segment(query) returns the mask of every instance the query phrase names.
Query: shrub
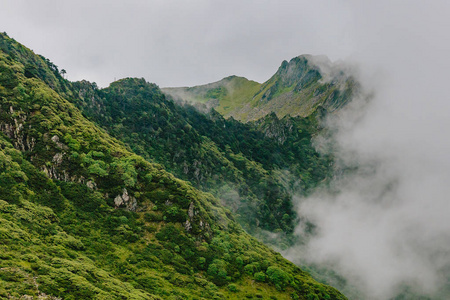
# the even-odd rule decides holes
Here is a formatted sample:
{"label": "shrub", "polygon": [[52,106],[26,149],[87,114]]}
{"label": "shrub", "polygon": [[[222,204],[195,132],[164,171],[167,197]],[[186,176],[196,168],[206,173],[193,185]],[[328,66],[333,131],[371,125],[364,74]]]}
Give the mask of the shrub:
{"label": "shrub", "polygon": [[262,272],[258,272],[254,274],[254,279],[259,282],[264,282],[266,278],[266,275]]}
{"label": "shrub", "polygon": [[209,266],[207,272],[208,275],[213,282],[218,285],[223,285],[227,282],[227,278],[226,263],[225,261],[219,259],[215,259]]}
{"label": "shrub", "polygon": [[278,289],[283,289],[288,285],[289,281],[289,275],[281,269],[280,269],[276,267],[272,266],[267,269],[266,273],[268,278],[277,288]]}
{"label": "shrub", "polygon": [[228,286],[228,290],[232,292],[238,292],[238,289],[236,285],[234,284],[229,284]]}
{"label": "shrub", "polygon": [[162,221],[162,216],[160,214],[153,212],[148,212],[144,214],[144,217],[145,221],[150,222],[157,222]]}

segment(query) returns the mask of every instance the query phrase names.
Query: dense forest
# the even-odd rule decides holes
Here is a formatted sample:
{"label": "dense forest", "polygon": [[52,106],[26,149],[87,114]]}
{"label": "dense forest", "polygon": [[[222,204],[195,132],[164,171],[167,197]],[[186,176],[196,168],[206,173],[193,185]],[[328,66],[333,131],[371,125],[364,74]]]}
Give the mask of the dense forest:
{"label": "dense forest", "polygon": [[294,215],[288,193],[289,185],[282,181],[282,172],[289,172],[301,178],[299,189],[305,192],[326,176],[329,158],[322,157],[311,147],[311,137],[317,129],[318,114],[304,119],[268,117],[253,124],[243,124],[231,119],[226,120],[216,113],[202,114],[191,107],[178,105],[164,96],[157,86],[140,79],[125,79],[114,83],[106,89],[98,89],[94,83],[68,81],[51,61],[34,53],[3,33],[0,37],[0,266],[0,297],[12,299],[105,299],[233,299],[253,298],[276,299],[347,299],[334,288],[317,282],[306,273],[245,232],[240,224],[250,231],[259,229],[291,233]]}
{"label": "dense forest", "polygon": [[296,216],[292,208],[292,189],[305,193],[325,178],[329,169],[330,159],[319,155],[312,146],[311,139],[318,130],[318,112],[307,118],[296,118],[286,117],[280,120],[273,113],[258,121],[245,124],[231,118],[227,120],[213,110],[205,114],[188,104],[181,106],[166,98],[156,85],[147,83],[144,79],[127,78],[113,83],[108,88],[99,89],[93,84],[86,82],[77,82],[73,84],[77,98],[74,102],[87,117],[103,127],[112,135],[125,143],[136,153],[153,162],[161,164],[169,171],[181,178],[189,181],[197,187],[210,192],[222,200],[223,204],[237,214],[238,219],[247,231],[255,233],[265,230],[291,234]]}

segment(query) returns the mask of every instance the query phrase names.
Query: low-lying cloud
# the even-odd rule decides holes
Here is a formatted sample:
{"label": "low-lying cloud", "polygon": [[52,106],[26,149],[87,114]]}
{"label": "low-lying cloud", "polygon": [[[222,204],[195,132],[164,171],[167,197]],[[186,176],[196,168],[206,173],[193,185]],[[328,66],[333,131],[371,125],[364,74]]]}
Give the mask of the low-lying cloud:
{"label": "low-lying cloud", "polygon": [[[446,89],[449,79],[450,61],[448,57],[450,43],[447,30],[448,24],[444,11],[450,11],[448,2],[436,1],[433,6],[418,1],[394,2],[382,1],[376,4],[357,4],[360,28],[356,35],[361,35],[359,51],[353,55],[361,70],[359,78],[365,92],[371,94],[370,100],[356,99],[345,110],[327,120],[327,127],[334,132],[332,138],[318,137],[316,141],[320,149],[333,152],[336,157],[336,176],[329,187],[318,190],[310,197],[298,200],[298,212],[303,220],[307,219],[316,225],[316,231],[306,244],[289,250],[285,255],[294,261],[303,256],[309,262],[334,269],[360,290],[359,299],[392,299],[406,290],[415,294],[440,299],[450,297],[450,117],[450,98]],[[297,228],[298,235],[306,235],[302,222]]]}

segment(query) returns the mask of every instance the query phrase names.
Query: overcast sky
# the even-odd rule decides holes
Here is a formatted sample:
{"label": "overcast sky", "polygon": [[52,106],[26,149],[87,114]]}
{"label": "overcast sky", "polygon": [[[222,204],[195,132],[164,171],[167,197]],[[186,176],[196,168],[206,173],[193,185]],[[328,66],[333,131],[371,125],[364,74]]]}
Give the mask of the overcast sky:
{"label": "overcast sky", "polygon": [[44,0],[40,1],[0,0],[0,29],[39,54],[46,56],[58,66],[65,69],[70,80],[85,79],[96,82],[101,86],[106,86],[116,78],[130,77],[142,77],[163,87],[172,86],[188,86],[215,81],[230,75],[240,75],[262,83],[273,75],[283,60],[288,60],[301,54],[327,54],[332,60],[351,56],[354,50],[355,33],[353,24],[356,7],[352,7],[345,1],[280,1],[254,0],[250,1],[222,0],[194,0],[184,1],[168,0],[88,1],[84,0],[68,1]]}
{"label": "overcast sky", "polygon": [[[336,157],[345,165],[362,167],[360,173],[336,180],[332,185],[339,194],[319,191],[311,197],[297,202],[300,215],[315,221],[319,234],[307,244],[306,255],[312,262],[332,265],[352,283],[364,290],[365,299],[390,299],[406,284],[418,293],[433,295],[438,299],[449,299],[450,261],[450,98],[447,89],[450,78],[450,0],[306,1],[231,0],[149,1],[40,1],[0,0],[0,29],[36,52],[47,57],[66,71],[70,80],[88,79],[106,87],[111,81],[125,77],[142,77],[161,86],[188,86],[215,81],[230,75],[239,75],[261,82],[267,80],[283,61],[301,54],[324,54],[333,59],[356,62],[361,72],[358,78],[366,90],[374,91],[374,99],[364,111],[349,109],[341,118],[329,122],[338,131],[334,142],[338,145]],[[292,249],[287,255],[295,262],[299,256],[305,257],[304,249]]]}
{"label": "overcast sky", "polygon": [[[307,250],[295,248],[287,255],[291,260],[308,257],[314,263],[331,266],[362,291],[362,295],[352,299],[393,299],[406,288],[420,295],[429,296],[433,299],[450,299],[450,98],[447,88],[450,78],[450,1],[354,1],[351,7],[353,21],[351,59],[356,61],[360,68],[359,80],[365,91],[373,91],[373,99],[363,108],[357,98],[339,114],[330,118],[328,125],[336,130],[333,153],[339,163],[348,168],[358,166],[358,171],[336,177],[331,190],[319,190],[309,198],[297,200],[298,214],[309,219],[317,226],[317,233],[306,246]],[[304,236],[303,226],[299,226],[296,231]],[[318,139],[319,146],[329,142]]]}

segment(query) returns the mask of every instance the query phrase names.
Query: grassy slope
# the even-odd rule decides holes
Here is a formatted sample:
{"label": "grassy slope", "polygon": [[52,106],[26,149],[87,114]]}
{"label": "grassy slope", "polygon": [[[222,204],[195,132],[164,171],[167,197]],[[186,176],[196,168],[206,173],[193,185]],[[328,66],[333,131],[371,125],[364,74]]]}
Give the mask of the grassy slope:
{"label": "grassy slope", "polygon": [[198,102],[203,103],[210,101],[219,100],[214,106],[218,112],[226,116],[230,113],[240,109],[259,91],[261,84],[242,77],[234,76],[229,76],[217,82],[199,86],[178,88],[162,88],[163,92],[177,100],[183,100],[192,103]]}
{"label": "grassy slope", "polygon": [[[229,295],[241,299],[250,293],[259,293],[263,297],[314,299],[314,298],[345,299],[340,293],[330,287],[317,283],[307,274],[246,234],[212,195],[203,193],[171,175],[159,166],[148,162],[126,149],[124,145],[84,118],[78,110],[64,98],[71,95],[64,87],[68,84],[49,63],[5,35],[0,34],[0,102],[1,154],[0,184],[3,199],[0,203],[1,232],[0,293],[3,297],[37,296],[42,293],[67,299],[150,299],[154,298],[175,299],[202,299],[225,298]],[[29,65],[34,60],[39,63]]]}
{"label": "grassy slope", "polygon": [[[290,62],[285,61],[271,78],[262,84],[251,81],[241,77],[231,76],[211,84],[187,88],[177,88],[163,89],[163,92],[172,97],[194,103],[211,101],[215,104],[217,111],[226,117],[231,117],[245,122],[253,121],[273,112],[280,118],[288,115],[306,117],[311,115],[320,105],[331,112],[346,104],[357,85],[355,81],[342,73],[337,75],[333,80],[324,82],[318,67],[312,62],[314,58],[307,56],[294,57]],[[216,93],[222,89],[227,93]]]}

